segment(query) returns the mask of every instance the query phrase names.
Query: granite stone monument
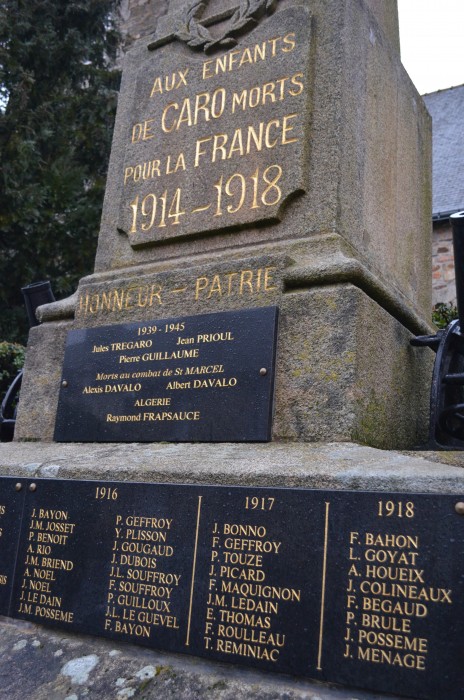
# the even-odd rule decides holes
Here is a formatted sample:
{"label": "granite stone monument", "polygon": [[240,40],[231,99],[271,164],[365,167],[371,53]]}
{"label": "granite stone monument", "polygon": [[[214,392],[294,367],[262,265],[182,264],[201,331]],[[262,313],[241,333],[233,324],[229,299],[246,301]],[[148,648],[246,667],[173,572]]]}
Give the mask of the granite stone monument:
{"label": "granite stone monument", "polygon": [[396,0],[172,0],[153,3],[138,4],[137,37],[126,54],[95,265],[72,297],[39,308],[40,325],[31,330],[14,442],[0,450],[0,598],[3,682],[11,698],[134,697],[217,698],[374,699],[378,692],[430,700],[462,696],[464,493],[462,458],[399,452],[418,446],[426,437],[432,352],[409,345],[411,336],[431,331],[430,117],[400,62]]}
{"label": "granite stone monument", "polygon": [[384,448],[411,447],[420,443],[426,431],[428,359],[407,344],[412,334],[427,332],[430,313],[430,119],[401,65],[396,43],[363,2],[214,1],[208,2],[173,2],[150,33],[134,45],[126,56],[94,274],[82,280],[74,298],[43,309],[42,324],[31,336],[16,435],[19,440],[52,440],[54,430],[66,331],[136,321],[278,305],[280,312],[273,440],[353,440]]}

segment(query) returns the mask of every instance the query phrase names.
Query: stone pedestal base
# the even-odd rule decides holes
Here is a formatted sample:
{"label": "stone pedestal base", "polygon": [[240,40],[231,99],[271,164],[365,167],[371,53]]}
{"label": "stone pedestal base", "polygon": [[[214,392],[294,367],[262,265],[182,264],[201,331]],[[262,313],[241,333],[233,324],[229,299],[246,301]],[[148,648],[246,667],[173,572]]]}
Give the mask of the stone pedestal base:
{"label": "stone pedestal base", "polygon": [[274,442],[267,444],[199,444],[157,443],[109,444],[5,443],[0,444],[0,476],[17,476],[28,478],[80,479],[159,483],[200,484],[270,487],[287,487],[316,489],[390,491],[406,491],[414,493],[458,493],[464,489],[464,452],[407,452],[385,451],[350,443],[313,443]]}
{"label": "stone pedestal base", "polygon": [[[166,654],[94,638],[51,631],[37,625],[0,617],[0,669],[3,696],[9,700],[81,700],[125,700],[140,698],[144,700],[259,700],[376,700],[381,696],[360,691],[337,688],[283,676],[269,675],[218,663],[208,663],[199,659]],[[381,695],[383,700],[393,700],[397,696]]]}
{"label": "stone pedestal base", "polygon": [[67,331],[71,329],[112,325],[136,320],[150,322],[165,318],[269,306],[279,306],[279,322],[273,439],[308,441],[354,441],[385,449],[409,449],[422,444],[427,436],[430,385],[433,354],[429,349],[412,348],[409,342],[413,335],[431,332],[429,326],[405,301],[401,294],[377,280],[343,243],[339,235],[331,234],[305,244],[277,246],[271,253],[261,250],[245,258],[232,259],[226,263],[203,263],[187,269],[174,265],[168,269],[162,265],[145,269],[135,280],[126,276],[94,275],[81,281],[78,294],[66,302],[42,307],[42,325],[31,330],[15,435],[16,440],[52,441]]}

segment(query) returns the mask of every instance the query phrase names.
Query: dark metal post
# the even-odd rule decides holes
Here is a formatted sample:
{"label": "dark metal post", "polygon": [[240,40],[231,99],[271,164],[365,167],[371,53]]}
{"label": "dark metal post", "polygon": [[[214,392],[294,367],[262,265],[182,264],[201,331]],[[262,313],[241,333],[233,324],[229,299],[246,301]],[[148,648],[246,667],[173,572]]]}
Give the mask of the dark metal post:
{"label": "dark metal post", "polygon": [[42,281],[40,282],[32,283],[21,289],[23,294],[27,313],[30,327],[39,325],[39,322],[36,317],[35,312],[38,307],[45,304],[56,301],[49,281]]}
{"label": "dark metal post", "polygon": [[450,220],[453,230],[454,260],[456,283],[457,306],[458,310],[460,333],[464,335],[464,212],[463,211],[450,215]]}
{"label": "dark metal post", "polygon": [[[3,400],[0,405],[0,442],[13,441],[16,419],[16,411],[17,403],[22,381],[23,370],[20,370],[10,386]],[[56,301],[49,281],[43,281],[28,285],[21,290],[23,294],[29,323],[30,327],[40,325],[35,313],[38,306]]]}
{"label": "dark metal post", "polygon": [[458,319],[451,322],[445,330],[439,330],[435,335],[414,337],[410,342],[415,346],[427,346],[437,353],[432,377],[429,439],[427,445],[427,449],[464,449],[464,211],[451,215],[450,220],[453,231],[454,255]]}

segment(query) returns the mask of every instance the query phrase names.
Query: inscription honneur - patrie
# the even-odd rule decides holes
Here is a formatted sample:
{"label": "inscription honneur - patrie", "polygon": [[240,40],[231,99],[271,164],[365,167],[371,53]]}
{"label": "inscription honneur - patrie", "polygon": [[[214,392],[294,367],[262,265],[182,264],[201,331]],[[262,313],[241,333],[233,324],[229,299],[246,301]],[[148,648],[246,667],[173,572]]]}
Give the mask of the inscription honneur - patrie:
{"label": "inscription honneur - patrie", "polygon": [[[285,20],[286,11],[264,19],[236,48],[208,56],[188,47],[194,40],[194,26],[200,34],[197,41],[209,46],[211,33],[192,17],[185,25],[183,40],[165,45],[152,43],[138,71],[130,99],[130,116],[125,133],[125,158],[120,176],[123,190],[117,228],[128,236],[133,247],[142,246],[167,239],[259,222],[280,220],[285,201],[305,189],[305,126],[307,122],[309,12],[298,6],[291,10],[291,18]],[[239,7],[234,16],[237,29],[257,22]],[[214,45],[232,39],[222,36]]]}

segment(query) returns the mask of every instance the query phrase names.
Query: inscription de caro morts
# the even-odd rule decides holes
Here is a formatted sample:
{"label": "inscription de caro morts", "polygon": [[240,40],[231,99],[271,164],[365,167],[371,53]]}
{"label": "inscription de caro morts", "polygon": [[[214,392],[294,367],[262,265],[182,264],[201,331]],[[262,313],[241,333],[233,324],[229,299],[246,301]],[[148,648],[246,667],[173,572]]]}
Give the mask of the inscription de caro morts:
{"label": "inscription de caro morts", "polygon": [[309,39],[310,18],[307,9],[292,8],[291,30],[281,34],[280,28],[286,24],[283,16],[268,18],[265,30],[258,26],[237,49],[209,58],[191,51],[187,54],[176,43],[166,46],[155,46],[140,67],[130,98],[130,119],[126,131],[124,168],[120,175],[123,187],[118,228],[128,235],[132,246],[136,247],[171,238],[263,221],[278,220],[287,198],[305,189],[304,164],[304,135],[307,122]]}

